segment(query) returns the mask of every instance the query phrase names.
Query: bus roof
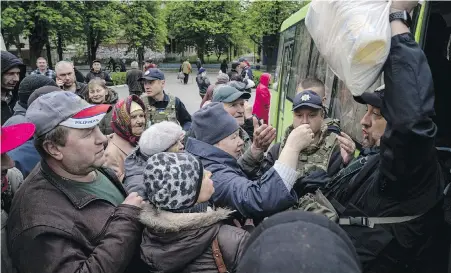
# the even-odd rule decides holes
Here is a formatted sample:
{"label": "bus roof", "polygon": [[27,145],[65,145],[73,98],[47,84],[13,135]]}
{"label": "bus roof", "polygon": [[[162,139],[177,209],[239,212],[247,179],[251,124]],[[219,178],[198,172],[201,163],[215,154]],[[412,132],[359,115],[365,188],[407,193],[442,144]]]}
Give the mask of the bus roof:
{"label": "bus roof", "polygon": [[310,5],[310,3],[309,3],[295,13],[293,14],[282,23],[280,30],[280,32],[282,32],[293,25],[302,20],[306,17],[308,9]]}

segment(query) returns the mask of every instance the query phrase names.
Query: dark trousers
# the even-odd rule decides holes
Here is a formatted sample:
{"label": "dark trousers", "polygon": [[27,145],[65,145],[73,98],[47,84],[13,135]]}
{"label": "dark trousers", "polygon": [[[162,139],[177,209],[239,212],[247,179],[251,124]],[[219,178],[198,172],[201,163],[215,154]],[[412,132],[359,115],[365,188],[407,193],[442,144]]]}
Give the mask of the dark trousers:
{"label": "dark trousers", "polygon": [[187,82],[188,84],[189,74],[184,73],[184,77],[185,75],[184,80],[184,84],[187,84]]}

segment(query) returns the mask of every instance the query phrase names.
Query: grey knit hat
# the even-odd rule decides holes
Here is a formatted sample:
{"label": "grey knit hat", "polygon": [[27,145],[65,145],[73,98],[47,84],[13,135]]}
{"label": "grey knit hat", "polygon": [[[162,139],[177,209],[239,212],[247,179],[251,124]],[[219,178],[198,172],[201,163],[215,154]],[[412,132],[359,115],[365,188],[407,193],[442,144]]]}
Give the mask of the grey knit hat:
{"label": "grey knit hat", "polygon": [[19,83],[18,91],[19,101],[23,104],[27,105],[30,95],[37,89],[44,86],[53,86],[57,87],[57,84],[51,79],[43,75],[37,74],[33,74],[24,78],[20,84]]}
{"label": "grey knit hat", "polygon": [[230,79],[228,75],[226,73],[222,73],[217,76],[216,84],[224,84],[228,83]]}
{"label": "grey knit hat", "polygon": [[147,162],[147,165],[144,171],[144,182],[146,189],[146,194],[150,202],[158,208],[165,210],[182,210],[187,209],[195,205],[199,196],[203,177],[203,167],[201,162],[193,155],[186,153],[159,153],[150,157]]}
{"label": "grey knit hat", "polygon": [[235,118],[231,116],[228,112],[226,112],[222,103],[214,102],[205,106],[194,113],[192,117],[192,123],[191,128],[197,140],[213,145],[217,143],[223,139],[229,136],[239,129],[239,126]]}
{"label": "grey knit hat", "polygon": [[181,126],[173,122],[165,121],[153,125],[144,131],[140,138],[139,143],[140,150],[143,154],[147,156],[151,156],[157,153],[166,151],[172,146],[181,138],[184,136],[184,132]]}

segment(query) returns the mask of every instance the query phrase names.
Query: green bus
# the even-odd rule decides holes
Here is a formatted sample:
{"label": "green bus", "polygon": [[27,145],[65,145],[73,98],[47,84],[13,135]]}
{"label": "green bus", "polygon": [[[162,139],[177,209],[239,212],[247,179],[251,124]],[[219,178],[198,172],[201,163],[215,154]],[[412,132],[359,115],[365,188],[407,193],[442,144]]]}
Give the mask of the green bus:
{"label": "green bus", "polygon": [[[310,3],[309,3],[283,22],[280,31],[280,41],[278,51],[277,65],[271,99],[270,120],[271,125],[277,129],[277,142],[281,141],[285,130],[293,121],[292,106],[292,101],[296,93],[298,84],[307,77],[315,77],[324,82],[326,93],[326,108],[330,117],[340,120],[342,130],[351,136],[356,142],[360,143],[362,139],[360,120],[366,111],[366,107],[355,102],[343,82],[334,74],[318,51],[304,23]],[[412,15],[413,29],[417,42],[424,48],[430,14],[439,13],[446,21],[448,31],[451,26],[451,2],[443,1],[436,1],[432,2],[422,2]],[[448,37],[448,47],[446,59],[450,60],[450,37]],[[373,86],[377,87],[383,83],[379,82]]]}

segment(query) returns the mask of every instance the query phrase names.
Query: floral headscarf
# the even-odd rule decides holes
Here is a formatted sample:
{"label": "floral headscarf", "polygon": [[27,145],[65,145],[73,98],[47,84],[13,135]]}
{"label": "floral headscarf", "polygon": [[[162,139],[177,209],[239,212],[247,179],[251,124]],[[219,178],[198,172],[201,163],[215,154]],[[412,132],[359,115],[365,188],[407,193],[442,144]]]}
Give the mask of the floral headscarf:
{"label": "floral headscarf", "polygon": [[[142,100],[136,95],[129,95],[125,100],[121,100],[116,103],[112,111],[112,117],[111,126],[113,130],[117,135],[126,140],[133,145],[136,146],[139,140],[140,136],[133,135],[132,131],[131,124],[130,110],[132,102],[135,102],[139,104],[145,113],[145,106]],[[147,116],[145,115],[146,120],[144,124],[147,124]]]}

